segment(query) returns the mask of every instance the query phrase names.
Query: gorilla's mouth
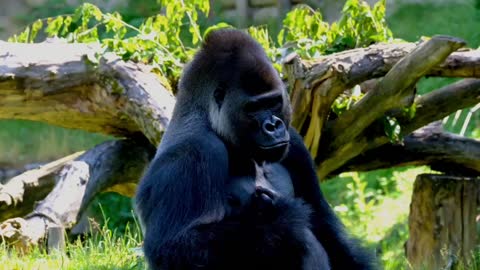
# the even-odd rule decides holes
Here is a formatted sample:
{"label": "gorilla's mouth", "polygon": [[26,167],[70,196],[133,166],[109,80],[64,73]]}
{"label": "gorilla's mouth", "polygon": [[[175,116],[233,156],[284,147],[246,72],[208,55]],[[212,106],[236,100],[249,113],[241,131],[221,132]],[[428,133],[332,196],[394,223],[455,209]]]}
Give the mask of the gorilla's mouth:
{"label": "gorilla's mouth", "polygon": [[269,150],[278,148],[283,147],[287,145],[288,145],[289,141],[284,141],[270,145],[259,145],[259,148],[263,150]]}

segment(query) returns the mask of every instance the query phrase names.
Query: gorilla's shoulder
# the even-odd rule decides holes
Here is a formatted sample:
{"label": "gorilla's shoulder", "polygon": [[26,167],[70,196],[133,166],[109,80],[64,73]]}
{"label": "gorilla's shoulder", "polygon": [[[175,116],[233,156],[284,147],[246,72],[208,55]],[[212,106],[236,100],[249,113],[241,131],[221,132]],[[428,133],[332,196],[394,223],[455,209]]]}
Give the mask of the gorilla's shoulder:
{"label": "gorilla's shoulder", "polygon": [[[169,160],[174,161],[189,159],[202,158],[202,159],[215,157],[226,156],[228,153],[224,143],[213,133],[206,132],[200,136],[192,132],[188,134],[177,135],[171,140],[168,139],[162,142],[158,150],[156,158],[161,158],[165,161]],[[204,150],[208,149],[208,151]]]}

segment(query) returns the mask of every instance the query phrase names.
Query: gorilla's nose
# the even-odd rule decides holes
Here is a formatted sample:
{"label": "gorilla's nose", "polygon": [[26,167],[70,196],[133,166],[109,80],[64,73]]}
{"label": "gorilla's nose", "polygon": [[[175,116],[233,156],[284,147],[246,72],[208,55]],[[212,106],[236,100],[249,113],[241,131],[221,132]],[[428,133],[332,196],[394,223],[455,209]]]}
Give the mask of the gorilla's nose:
{"label": "gorilla's nose", "polygon": [[279,118],[273,115],[270,119],[267,119],[263,122],[262,127],[262,131],[266,134],[270,136],[275,138],[282,137],[284,136],[286,129],[284,122]]}

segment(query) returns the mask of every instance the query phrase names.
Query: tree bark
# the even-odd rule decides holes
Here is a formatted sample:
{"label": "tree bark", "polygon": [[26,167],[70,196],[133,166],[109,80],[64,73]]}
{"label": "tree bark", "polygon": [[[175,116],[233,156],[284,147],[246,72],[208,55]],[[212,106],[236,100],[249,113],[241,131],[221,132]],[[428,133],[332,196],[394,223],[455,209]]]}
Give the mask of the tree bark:
{"label": "tree bark", "polygon": [[365,152],[351,160],[332,174],[340,173],[346,171],[366,171],[401,166],[416,166],[429,165],[435,170],[447,173],[454,173],[458,175],[473,176],[480,175],[480,141],[445,132],[436,127],[420,129],[405,137],[402,143],[394,144],[387,144],[377,148]]}
{"label": "tree bark", "polygon": [[463,178],[441,175],[422,174],[418,176],[415,182],[410,208],[409,225],[409,231],[410,235],[406,245],[406,251],[407,257],[413,269],[452,269],[460,263],[466,266],[471,259],[476,245],[477,234],[476,223],[480,178]]}
{"label": "tree bark", "polygon": [[102,133],[123,137],[141,133],[156,145],[160,140],[162,133],[169,121],[175,103],[174,98],[161,81],[148,67],[132,63],[126,63],[110,52],[97,59],[95,55],[102,52],[100,45],[90,44],[43,43],[32,44],[10,43],[0,41],[0,119],[22,119],[40,121],[63,127]]}

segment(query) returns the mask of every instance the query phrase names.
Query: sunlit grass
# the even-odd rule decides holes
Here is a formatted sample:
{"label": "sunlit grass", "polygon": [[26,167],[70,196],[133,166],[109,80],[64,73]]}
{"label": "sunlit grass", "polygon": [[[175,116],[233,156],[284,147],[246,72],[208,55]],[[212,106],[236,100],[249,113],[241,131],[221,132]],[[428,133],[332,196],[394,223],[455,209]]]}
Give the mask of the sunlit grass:
{"label": "sunlit grass", "polygon": [[116,269],[120,270],[135,269],[147,269],[143,257],[139,251],[141,244],[141,236],[138,227],[128,227],[123,235],[116,234],[105,225],[99,233],[89,238],[85,241],[78,240],[68,243],[64,252],[53,252],[49,254],[44,250],[37,248],[25,255],[19,253],[9,249],[4,245],[0,244],[0,270],[6,270],[88,270],[109,270]]}
{"label": "sunlit grass", "polygon": [[322,189],[332,206],[347,228],[348,232],[367,244],[368,248],[376,252],[377,257],[385,269],[405,269],[407,262],[405,258],[403,246],[408,237],[408,216],[413,184],[417,175],[423,173],[432,172],[427,167],[392,170],[394,169],[381,170],[367,173],[346,173],[323,184]]}

